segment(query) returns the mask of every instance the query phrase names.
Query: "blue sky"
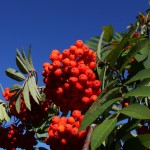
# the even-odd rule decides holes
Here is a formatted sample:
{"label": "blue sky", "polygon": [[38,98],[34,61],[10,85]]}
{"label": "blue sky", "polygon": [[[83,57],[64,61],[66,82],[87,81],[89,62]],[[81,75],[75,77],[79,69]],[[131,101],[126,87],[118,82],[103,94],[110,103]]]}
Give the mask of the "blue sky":
{"label": "blue sky", "polygon": [[85,41],[96,35],[100,35],[101,33],[102,26],[113,24],[115,31],[119,31],[123,32],[129,24],[134,22],[136,17],[140,11],[145,12],[149,7],[148,0],[135,0],[137,1],[129,0],[122,1],[120,0],[91,0],[93,1],[87,0],[27,0],[1,0],[0,3],[0,64],[0,82],[4,88],[10,86],[16,82],[6,77],[5,73],[5,69],[8,67],[16,68],[15,63],[16,48],[20,49],[20,51],[23,47],[26,51],[30,44],[32,44],[32,53],[34,66],[38,73],[39,77],[40,85],[43,85],[41,71],[42,73],[42,63],[48,61],[49,61],[49,55],[52,49],[58,49],[61,51],[66,48],[75,43],[76,39],[81,39]]}
{"label": "blue sky", "polygon": [[0,1],[0,62],[1,62],[0,69],[0,82],[4,88],[10,86],[16,82],[5,76],[5,70],[7,67],[11,67],[15,68],[15,51],[17,47],[20,51],[23,47],[26,51],[29,46],[30,42],[32,45],[32,50],[33,62],[36,69],[39,75],[39,82],[42,86],[42,78],[41,74],[42,70],[42,63],[49,60],[49,55],[52,49],[58,49],[62,51],[63,49],[67,48],[74,43],[77,39],[81,39],[85,41],[96,35],[100,35],[101,33],[102,26],[113,24],[115,31],[121,31],[121,32],[126,30],[126,26],[135,21],[135,18],[140,11],[144,12],[148,7],[149,9],[148,0],[140,0],[134,1],[128,0],[124,1],[118,0],[104,0],[106,1],[94,0],[90,1],[84,0],[71,0],[73,1],[66,0],[60,1],[62,0],[35,0],[37,1],[31,0],[7,0],[3,1]]}

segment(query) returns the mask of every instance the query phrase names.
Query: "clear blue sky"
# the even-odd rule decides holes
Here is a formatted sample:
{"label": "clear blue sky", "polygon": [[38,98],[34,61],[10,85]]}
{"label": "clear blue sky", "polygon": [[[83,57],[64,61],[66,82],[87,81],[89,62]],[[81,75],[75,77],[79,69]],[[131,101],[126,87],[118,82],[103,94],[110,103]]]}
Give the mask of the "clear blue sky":
{"label": "clear blue sky", "polygon": [[39,0],[1,0],[0,3],[0,69],[0,82],[4,88],[10,86],[15,83],[12,80],[5,76],[5,70],[7,67],[11,67],[15,68],[15,52],[16,48],[20,49],[23,48],[27,49],[30,43],[32,44],[32,48],[33,62],[36,69],[39,75],[40,83],[42,86],[42,78],[41,74],[42,70],[42,63],[49,60],[49,55],[52,49],[58,49],[62,51],[63,49],[67,48],[74,43],[77,39],[81,39],[85,41],[96,35],[100,35],[102,26],[113,24],[115,31],[121,31],[121,32],[126,30],[127,25],[134,22],[136,17],[140,11],[145,12],[145,10],[149,8],[148,0],[94,0],[90,1],[90,0]]}

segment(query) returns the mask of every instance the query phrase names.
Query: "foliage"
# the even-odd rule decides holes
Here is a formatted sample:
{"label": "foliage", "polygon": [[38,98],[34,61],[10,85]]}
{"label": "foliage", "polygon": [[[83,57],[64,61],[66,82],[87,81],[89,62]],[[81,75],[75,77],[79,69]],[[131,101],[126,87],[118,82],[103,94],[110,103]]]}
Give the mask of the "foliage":
{"label": "foliage", "polygon": [[[5,89],[2,94],[5,100],[0,100],[0,120],[1,122],[0,133],[5,135],[10,143],[3,143],[3,138],[0,138],[0,147],[7,149],[14,149],[18,147],[25,148],[36,148],[36,140],[50,145],[51,149],[56,150],[62,149],[67,150],[73,145],[73,149],[94,150],[98,149],[105,150],[128,150],[133,149],[146,150],[150,145],[150,68],[149,60],[150,56],[150,41],[149,37],[150,23],[150,12],[148,9],[146,14],[140,13],[135,24],[130,25],[127,31],[123,33],[114,33],[113,25],[103,26],[101,36],[94,36],[84,44],[82,40],[78,40],[71,46],[67,49],[63,50],[62,54],[57,50],[53,50],[50,55],[50,62],[43,63],[43,79],[45,86],[41,88],[38,84],[38,76],[32,62],[31,53],[31,46],[29,47],[28,56],[23,51],[16,50],[16,63],[18,70],[11,68],[7,68],[5,72],[8,77],[16,81],[17,83]],[[18,146],[19,139],[27,139],[30,134],[32,141],[28,141],[27,147],[23,144]],[[46,149],[40,146],[39,149]]]}

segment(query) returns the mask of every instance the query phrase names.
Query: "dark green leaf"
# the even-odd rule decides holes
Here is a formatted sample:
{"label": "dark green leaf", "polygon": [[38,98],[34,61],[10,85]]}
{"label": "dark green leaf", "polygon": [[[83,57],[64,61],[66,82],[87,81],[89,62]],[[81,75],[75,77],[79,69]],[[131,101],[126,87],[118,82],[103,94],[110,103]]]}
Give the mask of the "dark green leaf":
{"label": "dark green leaf", "polygon": [[138,73],[125,83],[126,84],[128,84],[134,81],[140,80],[148,78],[150,78],[150,69],[145,69],[138,72]]}
{"label": "dark green leaf", "polygon": [[148,49],[148,53],[147,58],[143,63],[143,65],[144,65],[146,69],[150,68],[150,62],[149,64],[150,60],[150,51]]}
{"label": "dark green leaf", "polygon": [[135,31],[135,29],[132,30],[127,34],[124,36],[122,40],[116,48],[112,50],[111,51],[106,58],[107,61],[110,62],[111,67],[113,67],[115,64],[117,60],[123,49],[127,43],[130,37]]}
{"label": "dark green leaf", "polygon": [[121,67],[120,70],[121,73],[125,67],[129,64],[131,59],[134,58],[135,55],[141,50],[146,47],[148,48],[149,47],[150,49],[150,39],[146,39],[148,40],[145,40],[139,43],[135,46],[132,48],[131,49],[126,57],[125,56],[124,62]]}
{"label": "dark green leaf", "polygon": [[110,133],[111,133],[115,126],[117,122],[117,118],[116,117],[108,120],[106,120],[96,127],[93,132],[91,138],[91,150],[94,150],[99,147],[102,143],[103,142],[104,142]]}
{"label": "dark green leaf", "polygon": [[150,119],[150,109],[144,105],[138,104],[132,104],[127,107],[125,107],[119,112],[130,117],[132,117],[138,119]]}
{"label": "dark green leaf", "polygon": [[112,40],[114,32],[113,26],[111,25],[107,26],[103,26],[102,28],[104,33],[104,39],[106,42],[110,42]]}
{"label": "dark green leaf", "polygon": [[131,130],[135,129],[140,122],[140,120],[138,120],[134,119],[130,121],[125,124],[117,131],[116,136],[116,137],[118,140],[124,137],[124,135],[125,137],[127,133],[128,134]]}
{"label": "dark green leaf", "polygon": [[17,81],[21,81],[25,80],[25,79],[24,75],[14,69],[10,68],[7,68],[6,71],[5,71],[7,76]]}
{"label": "dark green leaf", "polygon": [[142,135],[135,137],[131,138],[125,142],[124,147],[123,145],[123,150],[134,150],[132,149],[140,150],[144,150],[149,147],[150,147],[150,134],[144,134],[146,135]]}
{"label": "dark green leaf", "polygon": [[[94,106],[92,105],[86,113],[85,112],[84,118],[82,122],[79,130],[81,131],[82,130],[89,126],[94,120],[95,120],[104,112],[116,102],[119,100],[120,100],[120,98],[117,98],[110,100],[103,104],[99,106],[98,107],[96,103],[96,107],[94,109],[95,104]],[[97,100],[94,102],[99,101],[101,100]]]}
{"label": "dark green leaf", "polygon": [[10,92],[12,92],[17,91],[21,89],[21,85],[17,84],[14,84],[14,85],[10,87]]}
{"label": "dark green leaf", "polygon": [[27,83],[25,83],[23,91],[23,95],[25,104],[30,111],[31,111],[31,105],[30,101],[29,88]]}

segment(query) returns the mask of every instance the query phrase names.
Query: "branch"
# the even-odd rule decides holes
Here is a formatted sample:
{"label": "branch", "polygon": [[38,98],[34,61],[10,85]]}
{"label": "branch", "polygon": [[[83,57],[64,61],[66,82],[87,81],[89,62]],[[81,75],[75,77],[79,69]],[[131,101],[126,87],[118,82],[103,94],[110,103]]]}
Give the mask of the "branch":
{"label": "branch", "polygon": [[82,150],[89,150],[89,148],[91,136],[95,127],[98,125],[94,124],[91,124],[93,125],[90,125],[86,139],[83,147]]}

